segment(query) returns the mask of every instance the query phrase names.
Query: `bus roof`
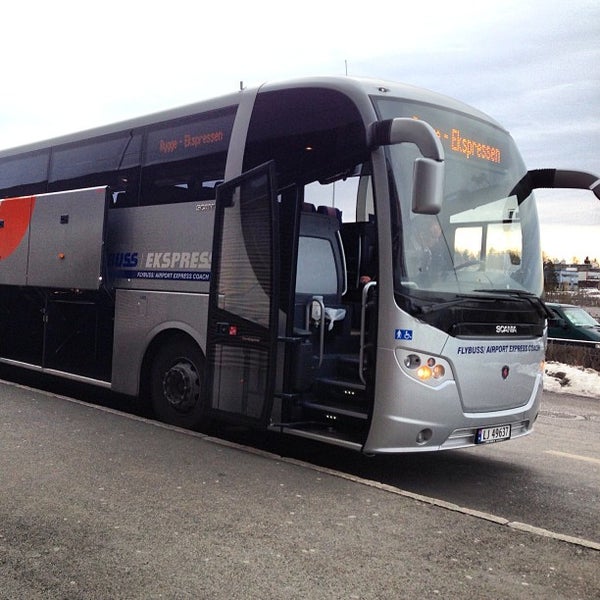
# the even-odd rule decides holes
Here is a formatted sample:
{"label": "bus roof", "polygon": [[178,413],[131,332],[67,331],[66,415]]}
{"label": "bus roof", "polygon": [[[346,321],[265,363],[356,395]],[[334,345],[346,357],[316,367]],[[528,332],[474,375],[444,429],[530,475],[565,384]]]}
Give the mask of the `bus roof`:
{"label": "bus roof", "polygon": [[396,98],[438,106],[444,107],[484,121],[504,130],[503,126],[489,115],[468,104],[446,95],[428,89],[405,83],[381,79],[362,77],[339,77],[315,77],[263,84],[260,88],[260,92],[271,91],[301,87],[329,87],[346,93],[350,96],[358,94]]}
{"label": "bus roof", "polygon": [[241,90],[237,92],[113,123],[27,144],[0,150],[0,158],[36,151],[59,145],[98,137],[155,124],[175,119],[239,104],[242,96],[248,94],[261,93],[287,89],[320,87],[338,90],[357,100],[379,95],[444,107],[457,111],[492,124],[499,128],[505,129],[488,115],[469,105],[450,97],[433,91],[408,84],[378,79],[336,76],[338,77],[316,77],[296,79],[281,82],[265,83],[258,87]]}

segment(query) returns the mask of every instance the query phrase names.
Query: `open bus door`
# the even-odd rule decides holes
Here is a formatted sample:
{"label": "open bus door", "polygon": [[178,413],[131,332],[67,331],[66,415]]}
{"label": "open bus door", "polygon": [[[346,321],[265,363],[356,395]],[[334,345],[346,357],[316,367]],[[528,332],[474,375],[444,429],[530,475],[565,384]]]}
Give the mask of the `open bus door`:
{"label": "open bus door", "polygon": [[208,410],[211,415],[253,425],[266,425],[271,411],[273,396],[277,347],[279,291],[278,219],[274,164],[266,163],[218,187],[215,219],[208,318],[207,351],[207,377],[206,386]]}

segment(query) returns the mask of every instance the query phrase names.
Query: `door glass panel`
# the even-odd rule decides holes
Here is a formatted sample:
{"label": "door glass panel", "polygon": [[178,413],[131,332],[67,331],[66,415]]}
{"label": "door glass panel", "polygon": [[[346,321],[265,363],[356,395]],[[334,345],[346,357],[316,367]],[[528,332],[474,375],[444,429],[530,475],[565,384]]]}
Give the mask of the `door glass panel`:
{"label": "door glass panel", "polygon": [[216,358],[213,389],[212,407],[220,411],[238,414],[257,419],[261,417],[268,389],[268,352],[259,349],[230,346],[218,344],[216,348]]}
{"label": "door glass panel", "polygon": [[219,293],[218,304],[219,308],[235,314],[264,327],[269,327],[272,295],[272,259],[271,255],[272,235],[270,228],[265,226],[271,219],[269,203],[264,201],[269,192],[267,177],[263,176],[246,182],[234,190],[231,198],[232,206],[225,209],[223,223],[223,242],[221,248],[221,267],[219,275]]}

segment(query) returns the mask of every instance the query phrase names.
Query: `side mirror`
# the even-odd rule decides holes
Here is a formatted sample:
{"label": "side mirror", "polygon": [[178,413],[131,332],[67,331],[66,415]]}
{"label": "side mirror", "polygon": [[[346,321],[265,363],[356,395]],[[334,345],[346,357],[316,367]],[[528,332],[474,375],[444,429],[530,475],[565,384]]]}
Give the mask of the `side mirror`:
{"label": "side mirror", "polygon": [[444,163],[444,153],[442,145],[434,129],[426,122],[410,118],[397,118],[373,123],[369,131],[369,147],[374,148],[384,145],[393,145],[403,143],[415,143],[423,156],[415,160],[413,171],[413,186],[412,207],[413,213],[424,214],[438,214],[441,210],[443,198]]}
{"label": "side mirror", "polygon": [[442,207],[444,174],[444,164],[429,158],[417,158],[414,163],[413,180],[412,209],[413,213],[434,215],[439,213]]}
{"label": "side mirror", "polygon": [[557,316],[554,316],[548,320],[548,327],[567,329],[567,325],[566,321],[562,318]]}

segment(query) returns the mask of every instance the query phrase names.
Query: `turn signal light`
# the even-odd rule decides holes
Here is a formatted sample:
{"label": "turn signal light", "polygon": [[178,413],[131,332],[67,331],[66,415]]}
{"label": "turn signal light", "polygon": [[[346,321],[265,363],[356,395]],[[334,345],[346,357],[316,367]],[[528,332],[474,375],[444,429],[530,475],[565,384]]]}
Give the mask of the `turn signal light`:
{"label": "turn signal light", "polygon": [[433,373],[432,369],[428,366],[423,366],[417,369],[417,376],[420,380],[425,381],[429,379],[433,376]]}
{"label": "turn signal light", "polygon": [[432,378],[437,379],[442,378],[445,374],[445,369],[443,365],[439,364],[435,364],[434,360],[430,365],[431,358],[428,362],[428,366],[422,366],[418,368],[417,372],[417,376],[420,380],[425,381]]}

